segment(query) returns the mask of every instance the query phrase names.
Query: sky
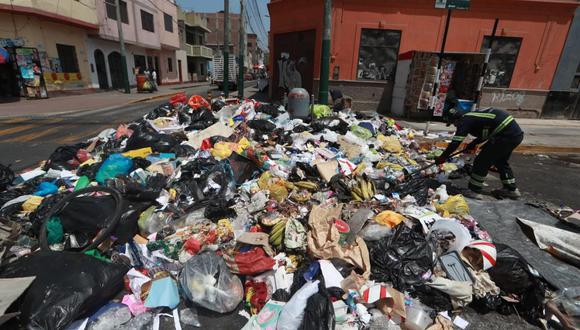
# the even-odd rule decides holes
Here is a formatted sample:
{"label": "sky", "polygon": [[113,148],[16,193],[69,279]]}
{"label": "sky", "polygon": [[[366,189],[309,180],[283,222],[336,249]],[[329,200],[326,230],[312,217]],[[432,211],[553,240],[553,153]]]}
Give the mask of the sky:
{"label": "sky", "polygon": [[[255,32],[259,38],[263,38],[264,45],[267,44],[267,31],[269,31],[270,25],[270,18],[265,16],[269,15],[267,7],[268,0],[245,0],[246,8],[250,17],[252,30],[260,30]],[[183,10],[191,10],[199,12],[217,12],[224,9],[224,0],[177,0],[177,2]],[[235,13],[239,13],[240,9],[240,0],[230,0],[230,12]],[[259,22],[257,17],[256,8],[251,5],[255,2],[258,7],[261,16],[265,31],[259,32],[263,30],[259,27]]]}

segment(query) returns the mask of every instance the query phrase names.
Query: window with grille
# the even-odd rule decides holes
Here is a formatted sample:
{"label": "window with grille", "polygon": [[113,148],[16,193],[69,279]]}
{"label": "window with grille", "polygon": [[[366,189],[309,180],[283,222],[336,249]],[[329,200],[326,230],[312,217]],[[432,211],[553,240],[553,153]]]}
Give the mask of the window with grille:
{"label": "window with grille", "polygon": [[360,80],[394,81],[401,36],[401,31],[395,30],[369,29],[362,29],[361,34],[358,63],[357,79]]}
{"label": "window with grille", "polygon": [[491,54],[485,77],[485,85],[491,87],[509,88],[511,82],[517,59],[522,42],[523,39],[518,37],[493,37],[493,42],[491,42],[492,38],[491,36],[485,36],[481,50],[484,52],[491,47]]}
{"label": "window with grille", "polygon": [[[116,10],[116,4],[115,0],[107,0],[105,1],[107,17],[110,19],[116,20],[117,19]],[[124,1],[119,1],[120,5],[121,22],[128,24],[128,18],[127,3]]]}
{"label": "window with grille", "polygon": [[154,18],[153,14],[150,13],[143,10],[141,10],[142,29],[150,32],[154,32]]}
{"label": "window with grille", "polygon": [[75,46],[60,44],[56,44],[58,56],[60,61],[61,69],[62,67],[62,72],[79,72],[79,67],[76,52]]}
{"label": "window with grille", "polygon": [[165,13],[164,14],[164,19],[165,31],[169,32],[173,32],[173,18],[172,16]]}

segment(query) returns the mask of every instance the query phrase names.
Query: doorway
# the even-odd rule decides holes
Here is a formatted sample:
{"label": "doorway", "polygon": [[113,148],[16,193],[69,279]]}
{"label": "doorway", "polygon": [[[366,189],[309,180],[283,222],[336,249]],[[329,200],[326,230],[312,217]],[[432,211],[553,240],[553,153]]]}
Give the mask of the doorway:
{"label": "doorway", "polygon": [[155,66],[157,74],[157,82],[156,80],[157,85],[161,85],[162,78],[161,76],[161,72],[159,62],[159,57],[157,56],[154,57]]}
{"label": "doorway", "polygon": [[108,55],[109,68],[111,79],[112,89],[119,89],[123,88],[123,70],[121,60],[121,56],[119,52],[113,52]]}
{"label": "doorway", "polygon": [[180,60],[176,61],[178,62],[178,68],[179,82],[182,83],[183,83],[182,68],[182,61]]}
{"label": "doorway", "polygon": [[98,77],[99,88],[104,90],[109,89],[108,79],[106,69],[106,65],[105,58],[103,53],[100,49],[96,49],[94,53],[96,69]]}

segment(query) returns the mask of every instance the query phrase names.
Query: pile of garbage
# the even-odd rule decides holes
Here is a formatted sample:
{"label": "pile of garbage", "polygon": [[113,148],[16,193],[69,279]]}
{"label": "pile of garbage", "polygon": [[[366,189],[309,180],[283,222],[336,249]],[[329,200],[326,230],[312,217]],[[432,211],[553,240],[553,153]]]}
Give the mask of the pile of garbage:
{"label": "pile of garbage", "polygon": [[[244,329],[449,329],[468,326],[459,314],[468,305],[481,312],[515,313],[535,323],[543,313],[547,284],[516,251],[505,245],[497,244],[470,214],[469,206],[460,194],[451,194],[441,182],[464,169],[460,158],[440,167],[424,168],[442,152],[390,118],[318,106],[311,121],[295,118],[282,107],[250,100],[235,102],[179,94],[138,121],[108,129],[86,142],[59,147],[39,168],[16,175],[7,167],[0,168],[0,238],[1,242],[0,291],[12,304],[1,310],[11,327],[54,329],[158,329],[161,318],[173,318],[176,330],[184,326],[211,328],[212,324],[200,324],[198,310],[247,315],[247,323],[238,326]],[[570,315],[578,315],[578,308],[563,294],[561,301]]]}

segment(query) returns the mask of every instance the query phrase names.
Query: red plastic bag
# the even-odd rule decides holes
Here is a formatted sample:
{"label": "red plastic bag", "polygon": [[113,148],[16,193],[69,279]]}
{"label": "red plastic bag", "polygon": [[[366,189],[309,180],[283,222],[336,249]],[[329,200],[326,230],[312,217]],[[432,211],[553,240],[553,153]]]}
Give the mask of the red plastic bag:
{"label": "red plastic bag", "polygon": [[260,274],[272,269],[275,264],[275,260],[267,255],[261,247],[254,247],[246,252],[238,252],[235,256],[227,255],[223,256],[231,272],[235,274],[246,275],[255,275]]}
{"label": "red plastic bag", "polygon": [[169,103],[173,106],[175,106],[177,104],[185,104],[187,100],[186,94],[183,92],[180,93],[175,95],[170,98]]}
{"label": "red plastic bag", "polygon": [[210,109],[211,107],[207,100],[201,96],[197,95],[193,95],[189,100],[188,103],[189,107],[195,110],[198,110],[203,108]]}

